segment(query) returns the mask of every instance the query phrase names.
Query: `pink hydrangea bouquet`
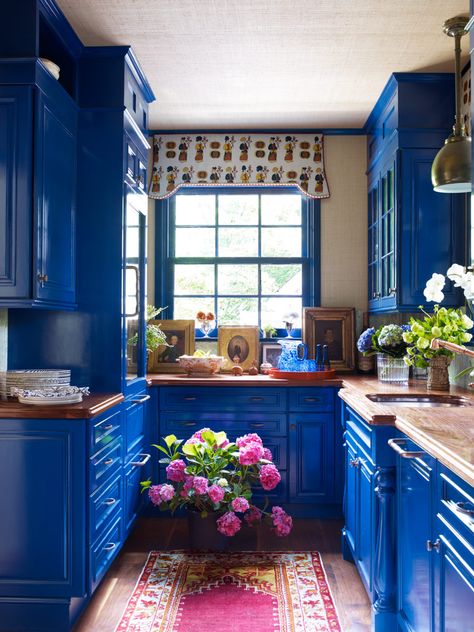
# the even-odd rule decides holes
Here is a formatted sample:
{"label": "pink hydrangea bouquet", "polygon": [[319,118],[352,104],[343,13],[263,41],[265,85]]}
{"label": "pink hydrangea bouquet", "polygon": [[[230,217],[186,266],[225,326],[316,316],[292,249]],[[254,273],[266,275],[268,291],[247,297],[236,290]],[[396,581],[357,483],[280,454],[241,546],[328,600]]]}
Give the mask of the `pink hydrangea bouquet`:
{"label": "pink hydrangea bouquet", "polygon": [[224,432],[215,432],[207,427],[193,434],[185,443],[172,434],[163,438],[164,445],[153,445],[164,455],[159,462],[166,466],[167,483],[153,485],[151,481],[141,482],[143,490],[147,490],[151,502],[162,510],[175,510],[182,507],[198,511],[203,518],[212,513],[219,515],[216,522],[218,531],[226,536],[234,536],[241,528],[244,521],[249,527],[266,520],[278,536],[287,536],[292,529],[292,518],[280,507],[276,506],[267,512],[268,500],[261,510],[252,501],[253,487],[260,486],[266,491],[271,491],[279,484],[281,477],[273,461],[271,450],[263,446],[262,440],[255,432],[238,438],[231,443]]}

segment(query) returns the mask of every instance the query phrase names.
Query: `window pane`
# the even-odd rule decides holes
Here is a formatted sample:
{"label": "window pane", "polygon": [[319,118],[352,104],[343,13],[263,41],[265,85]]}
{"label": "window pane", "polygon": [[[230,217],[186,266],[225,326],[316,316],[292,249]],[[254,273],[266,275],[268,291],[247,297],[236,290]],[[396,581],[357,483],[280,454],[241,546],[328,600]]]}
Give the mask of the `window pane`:
{"label": "window pane", "polygon": [[297,257],[301,256],[302,248],[301,249],[302,235],[301,228],[262,228],[262,256],[275,257]]}
{"label": "window pane", "polygon": [[261,220],[263,225],[277,225],[282,224],[297,225],[301,224],[301,195],[282,195],[261,195]]}
{"label": "window pane", "polygon": [[215,225],[215,195],[176,195],[176,225]]}
{"label": "window pane", "polygon": [[218,294],[235,294],[248,295],[252,294],[256,295],[258,292],[258,266],[253,264],[241,265],[235,265],[223,264],[218,266]]}
{"label": "window pane", "polygon": [[176,238],[175,257],[211,257],[215,256],[215,228],[176,228]]}
{"label": "window pane", "polygon": [[210,312],[214,312],[214,300],[212,297],[192,298],[178,297],[174,299],[174,319],[190,319],[194,320],[198,311]]}
{"label": "window pane", "polygon": [[218,218],[219,224],[225,224],[258,225],[258,195],[220,195],[218,198]]}
{"label": "window pane", "polygon": [[218,251],[220,257],[239,257],[258,256],[258,228],[218,228],[218,236],[219,240]]}
{"label": "window pane", "polygon": [[258,300],[255,298],[246,297],[242,298],[222,298],[218,300],[218,325],[258,325]]}
{"label": "window pane", "polygon": [[214,270],[214,265],[175,265],[174,270],[175,274],[174,279],[174,294],[178,295],[183,294],[209,294],[214,294],[215,289]]}
{"label": "window pane", "polygon": [[267,298],[263,297],[261,303],[261,319],[262,325],[269,324],[276,328],[283,328],[286,315],[293,313],[297,313],[297,318],[294,322],[294,328],[301,328],[302,298],[287,298],[271,297]]}
{"label": "window pane", "polygon": [[287,265],[261,265],[262,285],[262,294],[302,295],[302,266],[298,264],[289,264]]}

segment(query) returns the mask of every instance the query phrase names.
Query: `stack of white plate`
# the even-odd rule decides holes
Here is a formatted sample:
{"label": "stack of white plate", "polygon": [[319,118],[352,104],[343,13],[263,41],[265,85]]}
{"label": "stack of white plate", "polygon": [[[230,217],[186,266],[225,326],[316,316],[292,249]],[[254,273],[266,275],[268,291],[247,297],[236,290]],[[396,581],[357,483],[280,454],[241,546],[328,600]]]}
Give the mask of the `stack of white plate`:
{"label": "stack of white plate", "polygon": [[0,398],[4,399],[12,396],[12,389],[16,388],[21,389],[33,390],[59,386],[70,386],[71,371],[64,369],[53,370],[35,369],[30,370],[10,370],[0,373]]}
{"label": "stack of white plate", "polygon": [[18,401],[25,404],[46,405],[71,404],[81,402],[84,395],[89,395],[89,391],[88,387],[65,386],[57,386],[39,389],[21,389],[17,388],[13,390],[13,394],[18,397]]}

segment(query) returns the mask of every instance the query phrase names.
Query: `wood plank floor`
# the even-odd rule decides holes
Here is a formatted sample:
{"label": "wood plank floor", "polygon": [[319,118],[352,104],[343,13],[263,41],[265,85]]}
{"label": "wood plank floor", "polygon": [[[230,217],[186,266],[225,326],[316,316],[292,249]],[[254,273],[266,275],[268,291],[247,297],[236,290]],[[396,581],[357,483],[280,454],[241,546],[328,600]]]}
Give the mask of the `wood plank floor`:
{"label": "wood plank floor", "polygon": [[[231,545],[231,550],[316,550],[320,552],[344,632],[370,632],[370,603],[354,565],[342,559],[340,551],[340,537],[342,522],[334,520],[317,520],[295,520],[292,534],[287,538],[278,538],[270,536],[268,530],[264,528],[238,535]],[[75,627],[73,632],[113,632],[119,620],[147,558],[149,550],[187,549],[187,523],[184,519],[162,518],[145,518],[140,521],[94,595],[88,607]]]}

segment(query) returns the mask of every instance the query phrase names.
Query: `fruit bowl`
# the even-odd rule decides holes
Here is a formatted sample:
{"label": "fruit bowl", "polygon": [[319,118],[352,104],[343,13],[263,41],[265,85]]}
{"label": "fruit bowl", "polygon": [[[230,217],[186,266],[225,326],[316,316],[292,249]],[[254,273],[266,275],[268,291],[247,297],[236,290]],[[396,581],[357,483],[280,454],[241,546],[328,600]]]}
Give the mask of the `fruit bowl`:
{"label": "fruit bowl", "polygon": [[178,358],[179,365],[189,376],[198,377],[209,377],[219,372],[224,363],[225,359],[223,356],[216,356],[212,355],[203,357],[195,356],[183,355]]}

